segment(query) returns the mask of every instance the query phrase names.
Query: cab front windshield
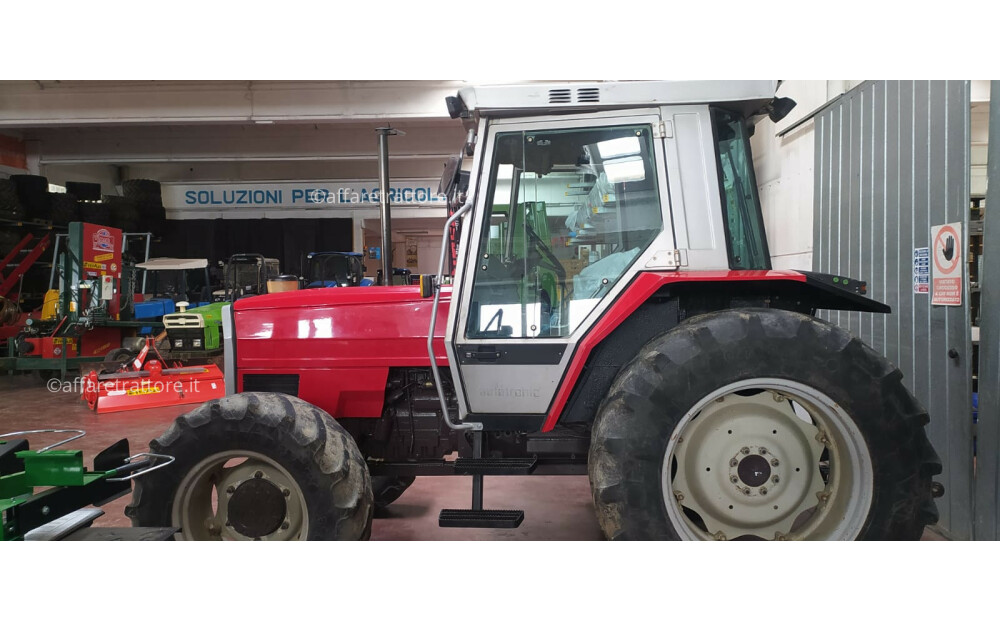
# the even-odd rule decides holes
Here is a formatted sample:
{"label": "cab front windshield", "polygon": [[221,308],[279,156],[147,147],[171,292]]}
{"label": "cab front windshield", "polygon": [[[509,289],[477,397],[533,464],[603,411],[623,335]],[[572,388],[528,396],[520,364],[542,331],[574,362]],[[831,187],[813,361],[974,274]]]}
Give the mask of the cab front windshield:
{"label": "cab front windshield", "polygon": [[330,255],[318,255],[310,257],[307,281],[307,288],[332,287],[356,285],[360,280],[360,268],[354,268],[359,261],[348,256],[336,254]]}
{"label": "cab front windshield", "polygon": [[602,300],[663,228],[650,124],[569,129],[507,132],[496,136],[486,211],[476,263],[472,299],[466,330],[467,338],[567,338]]}

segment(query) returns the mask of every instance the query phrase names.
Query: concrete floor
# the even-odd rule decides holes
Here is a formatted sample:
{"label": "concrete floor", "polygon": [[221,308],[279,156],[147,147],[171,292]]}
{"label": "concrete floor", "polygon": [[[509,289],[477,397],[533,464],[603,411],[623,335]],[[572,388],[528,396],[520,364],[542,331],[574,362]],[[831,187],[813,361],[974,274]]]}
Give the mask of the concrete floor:
{"label": "concrete floor", "polygon": [[[486,529],[440,528],[437,524],[438,513],[444,508],[468,508],[471,501],[471,477],[419,477],[402,497],[377,516],[372,525],[372,540],[604,540],[595,518],[588,480],[585,476],[518,476],[514,477],[486,477],[484,500],[486,508],[516,508],[525,510],[525,520],[518,529]],[[145,451],[150,440],[160,435],[176,417],[190,410],[191,405],[97,415],[89,410],[78,394],[50,392],[36,375],[0,376],[0,434],[20,430],[59,428],[83,429],[88,435],[65,448],[83,450],[86,466],[91,467],[93,455],[124,437],[128,439],[133,453]],[[100,526],[128,526],[130,522],[122,511],[131,500],[128,495],[102,507],[106,514],[94,524]],[[34,448],[42,447],[51,435],[28,439]]]}
{"label": "concrete floor", "polygon": [[[468,508],[471,501],[471,477],[419,477],[400,499],[376,516],[372,528],[372,540],[604,540],[595,518],[588,480],[585,476],[513,476],[485,478],[484,504],[488,508],[517,508],[525,511],[525,520],[518,529],[486,529],[440,528],[437,524],[438,513],[444,508]],[[77,393],[50,392],[42,381],[33,375],[7,376],[0,376],[0,434],[20,430],[59,428],[83,429],[88,435],[66,447],[83,450],[86,464],[90,467],[94,455],[121,438],[128,438],[133,454],[147,449],[150,440],[160,435],[176,417],[192,409],[191,405],[97,415],[89,410]],[[130,522],[123,512],[130,499],[128,495],[102,507],[106,514],[95,522],[99,526],[128,526]],[[942,536],[928,529],[922,540],[943,540]],[[33,448],[44,446],[47,437],[30,438]]]}

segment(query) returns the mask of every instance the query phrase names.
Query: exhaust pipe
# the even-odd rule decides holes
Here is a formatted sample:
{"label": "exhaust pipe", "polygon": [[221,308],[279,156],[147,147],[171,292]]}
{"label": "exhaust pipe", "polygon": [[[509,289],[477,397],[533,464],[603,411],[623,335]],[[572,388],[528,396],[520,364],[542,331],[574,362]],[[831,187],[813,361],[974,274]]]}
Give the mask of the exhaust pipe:
{"label": "exhaust pipe", "polygon": [[388,136],[393,135],[405,135],[404,133],[390,127],[376,128],[379,138],[378,146],[379,152],[379,189],[382,244],[382,262],[383,286],[392,286],[392,254],[391,221],[389,194],[389,165]]}

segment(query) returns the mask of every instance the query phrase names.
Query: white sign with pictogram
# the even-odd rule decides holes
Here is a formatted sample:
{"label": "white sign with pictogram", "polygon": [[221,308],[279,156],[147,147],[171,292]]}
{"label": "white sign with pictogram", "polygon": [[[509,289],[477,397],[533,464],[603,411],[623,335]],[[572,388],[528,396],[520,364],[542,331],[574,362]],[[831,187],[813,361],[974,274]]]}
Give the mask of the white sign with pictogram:
{"label": "white sign with pictogram", "polygon": [[964,271],[963,262],[963,251],[962,222],[931,227],[932,303],[934,305],[957,306],[962,305],[962,295]]}

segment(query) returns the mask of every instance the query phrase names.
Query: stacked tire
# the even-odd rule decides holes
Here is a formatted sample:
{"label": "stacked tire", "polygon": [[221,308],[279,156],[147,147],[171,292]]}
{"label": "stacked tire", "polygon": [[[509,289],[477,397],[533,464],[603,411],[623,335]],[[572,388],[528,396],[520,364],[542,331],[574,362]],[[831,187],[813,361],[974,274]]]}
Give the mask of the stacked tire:
{"label": "stacked tire", "polygon": [[18,197],[17,190],[14,182],[8,179],[0,179],[0,218],[12,220],[22,220],[25,216],[25,211]]}
{"label": "stacked tire", "polygon": [[77,197],[72,194],[66,193],[52,193],[50,196],[50,219],[54,225],[63,226],[80,219],[80,212]]}
{"label": "stacked tire", "polygon": [[105,226],[113,226],[109,206],[104,202],[82,201],[78,203],[80,221]]}
{"label": "stacked tire", "polygon": [[104,204],[107,208],[110,219],[110,225],[120,229],[125,232],[139,232],[143,222],[139,211],[136,202],[128,198],[116,196],[104,196]]}
{"label": "stacked tire", "polygon": [[135,204],[138,215],[139,225],[143,232],[147,231],[158,237],[163,234],[166,218],[166,214],[162,200],[161,187],[158,181],[143,179],[126,180],[122,185],[122,191],[124,198],[131,201]]}
{"label": "stacked tire", "polygon": [[28,219],[51,220],[51,202],[47,177],[34,175],[14,175],[9,178],[14,184],[19,202],[24,208],[25,213],[24,218]]}

